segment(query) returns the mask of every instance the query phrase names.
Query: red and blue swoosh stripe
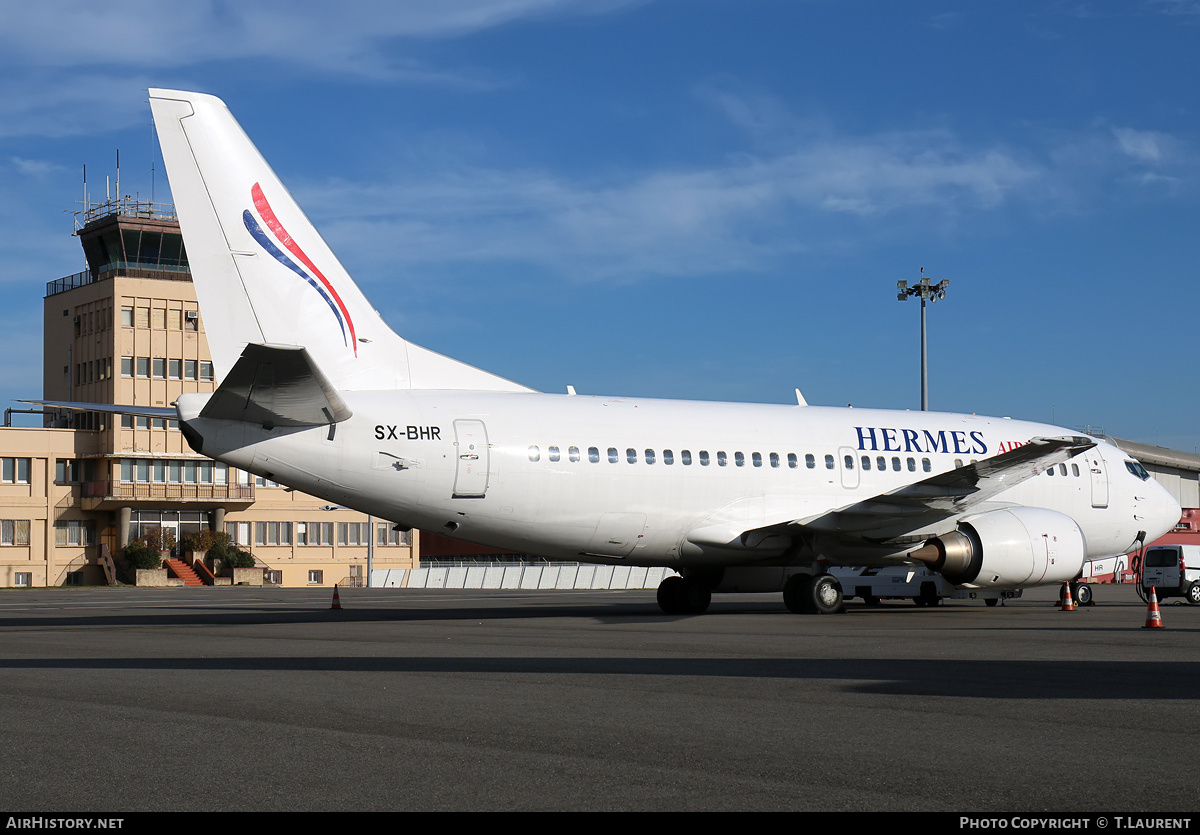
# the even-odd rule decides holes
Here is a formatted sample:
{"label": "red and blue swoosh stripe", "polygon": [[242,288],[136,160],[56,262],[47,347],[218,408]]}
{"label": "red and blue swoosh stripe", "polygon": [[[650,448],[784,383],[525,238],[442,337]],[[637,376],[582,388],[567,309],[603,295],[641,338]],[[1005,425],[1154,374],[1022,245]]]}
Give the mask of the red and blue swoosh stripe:
{"label": "red and blue swoosh stripe", "polygon": [[255,183],[250,192],[254,206],[266,227],[282,247],[298,259],[299,264],[280,248],[264,230],[253,213],[248,209],[243,212],[243,221],[246,228],[259,245],[275,259],[302,278],[317,291],[328,305],[340,326],[344,342],[353,349],[357,357],[357,342],[353,321],[344,303],[333,286],[286,230],[278,219],[266,198],[259,184]]}

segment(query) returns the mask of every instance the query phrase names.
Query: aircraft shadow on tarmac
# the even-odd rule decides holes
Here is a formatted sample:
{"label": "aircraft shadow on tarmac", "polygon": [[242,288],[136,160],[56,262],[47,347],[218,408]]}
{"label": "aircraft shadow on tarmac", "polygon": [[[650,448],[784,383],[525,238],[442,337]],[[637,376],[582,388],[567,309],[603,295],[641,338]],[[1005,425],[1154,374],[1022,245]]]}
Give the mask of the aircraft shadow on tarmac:
{"label": "aircraft shadow on tarmac", "polygon": [[253,656],[204,658],[182,657],[142,658],[114,657],[90,658],[0,659],[0,675],[34,671],[111,670],[132,671],[311,672],[407,674],[586,675],[661,676],[842,681],[841,690],[855,693],[995,699],[1107,699],[1195,700],[1200,689],[1200,662],[1139,662],[873,659],[771,658],[455,657],[372,656],[354,657],[292,656],[288,657]]}

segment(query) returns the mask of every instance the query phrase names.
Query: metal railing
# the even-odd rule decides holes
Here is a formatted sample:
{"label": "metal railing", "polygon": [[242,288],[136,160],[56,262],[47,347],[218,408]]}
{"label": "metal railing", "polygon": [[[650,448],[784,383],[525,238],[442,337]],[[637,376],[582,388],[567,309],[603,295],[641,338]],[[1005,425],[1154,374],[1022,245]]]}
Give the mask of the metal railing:
{"label": "metal railing", "polygon": [[81,496],[85,498],[142,500],[209,501],[227,501],[231,500],[254,501],[254,485],[218,484],[196,484],[149,482],[93,481],[81,483]]}

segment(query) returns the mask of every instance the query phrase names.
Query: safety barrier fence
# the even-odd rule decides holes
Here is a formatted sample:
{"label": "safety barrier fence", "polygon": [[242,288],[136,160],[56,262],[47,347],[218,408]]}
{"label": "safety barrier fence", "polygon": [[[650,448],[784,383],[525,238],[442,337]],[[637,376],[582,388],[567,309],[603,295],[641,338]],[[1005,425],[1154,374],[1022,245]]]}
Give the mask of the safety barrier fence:
{"label": "safety barrier fence", "polygon": [[619,590],[656,588],[664,577],[674,573],[671,569],[624,566],[588,565],[506,565],[502,566],[469,566],[409,569],[386,569],[373,572],[371,585],[378,587],[437,589]]}

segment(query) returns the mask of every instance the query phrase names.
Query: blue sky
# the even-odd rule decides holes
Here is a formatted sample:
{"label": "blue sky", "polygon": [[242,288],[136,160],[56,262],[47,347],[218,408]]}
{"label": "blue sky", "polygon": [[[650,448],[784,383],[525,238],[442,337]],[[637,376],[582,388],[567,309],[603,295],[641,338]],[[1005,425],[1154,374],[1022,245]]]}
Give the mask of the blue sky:
{"label": "blue sky", "polygon": [[69,211],[78,208],[85,164],[93,196],[102,192],[120,148],[122,192],[169,200],[144,91],[151,86],[199,90],[222,96],[385,317],[410,340],[545,391],[789,403],[797,386],[812,404],[919,408],[919,303],[896,301],[896,280],[950,279],[949,298],[930,308],[930,407],[1100,427],[1117,436],[1194,452],[1200,448],[1192,318],[1200,292],[1200,2],[897,2],[849,0],[397,0],[388,2],[46,2],[7,5],[0,46],[0,279],[6,303],[0,313],[0,398],[40,395],[42,298],[45,282],[85,267]]}

